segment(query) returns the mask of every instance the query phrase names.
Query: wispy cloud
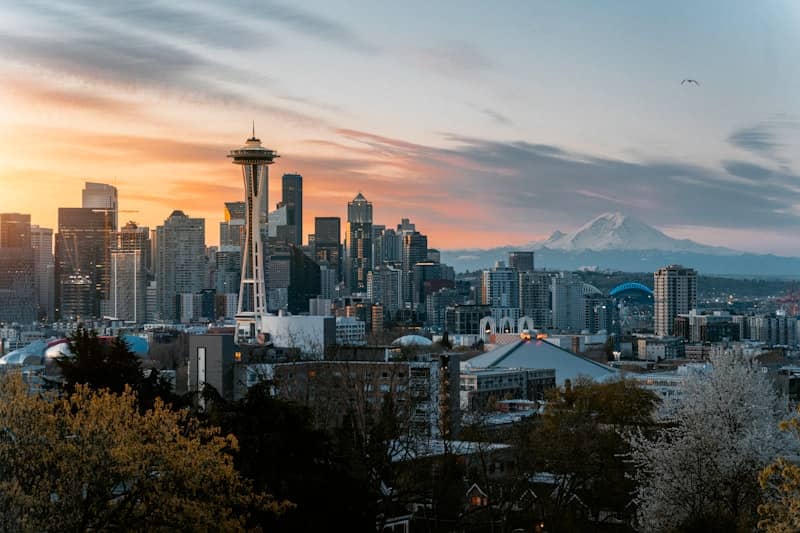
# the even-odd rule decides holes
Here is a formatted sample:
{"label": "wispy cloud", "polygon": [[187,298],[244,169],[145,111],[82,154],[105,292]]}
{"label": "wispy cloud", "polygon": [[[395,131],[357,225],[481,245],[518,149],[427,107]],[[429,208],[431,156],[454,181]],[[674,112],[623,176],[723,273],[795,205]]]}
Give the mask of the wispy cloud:
{"label": "wispy cloud", "polygon": [[464,41],[448,41],[433,46],[417,49],[413,52],[417,62],[425,68],[435,73],[446,76],[458,78],[476,79],[476,73],[484,73],[496,67],[495,61],[486,54],[472,42]]}

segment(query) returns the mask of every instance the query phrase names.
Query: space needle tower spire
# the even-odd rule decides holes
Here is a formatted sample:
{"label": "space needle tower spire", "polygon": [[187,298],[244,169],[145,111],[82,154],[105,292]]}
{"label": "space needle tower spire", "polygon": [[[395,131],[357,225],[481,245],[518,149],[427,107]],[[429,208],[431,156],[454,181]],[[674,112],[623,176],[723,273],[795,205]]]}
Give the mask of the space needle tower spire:
{"label": "space needle tower spire", "polygon": [[234,164],[241,165],[245,192],[245,234],[242,252],[242,270],[236,322],[235,343],[240,344],[251,344],[256,342],[262,327],[262,317],[267,314],[266,305],[264,246],[262,231],[267,222],[268,167],[278,156],[277,152],[263,147],[260,140],[255,136],[254,123],[252,135],[241,148],[231,150],[228,156]]}

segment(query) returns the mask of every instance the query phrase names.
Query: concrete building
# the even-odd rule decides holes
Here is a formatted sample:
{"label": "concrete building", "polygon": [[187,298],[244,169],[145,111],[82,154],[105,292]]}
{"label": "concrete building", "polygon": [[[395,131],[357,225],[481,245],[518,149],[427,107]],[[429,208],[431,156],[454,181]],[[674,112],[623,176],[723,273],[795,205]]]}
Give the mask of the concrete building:
{"label": "concrete building", "polygon": [[157,252],[156,269],[159,315],[162,320],[177,320],[176,297],[180,294],[191,294],[198,293],[206,287],[205,248],[205,219],[189,217],[181,211],[175,210],[156,231],[156,246]]}
{"label": "concrete building", "polygon": [[445,330],[452,334],[459,335],[480,335],[480,322],[485,317],[491,316],[491,307],[487,305],[478,305],[471,304],[467,305],[456,305],[445,309]]}
{"label": "concrete building", "polygon": [[365,322],[354,317],[336,317],[336,343],[339,345],[361,345],[365,344],[366,328]]}
{"label": "concrete building", "polygon": [[570,272],[561,272],[551,278],[551,298],[552,325],[555,330],[579,332],[584,328],[584,283],[578,276]]}
{"label": "concrete building", "polygon": [[483,271],[481,281],[481,303],[494,308],[519,308],[519,278],[517,270],[511,267],[507,267],[502,261],[498,261],[493,269]]}
{"label": "concrete building", "polygon": [[520,311],[522,315],[531,317],[534,323],[535,329],[548,329],[552,327],[551,288],[551,280],[553,274],[546,272],[519,271],[519,293]]}
{"label": "concrete building", "polygon": [[662,268],[654,273],[654,330],[656,335],[669,336],[674,334],[674,320],[680,314],[685,314],[696,308],[697,296],[697,274],[695,270],[678,265],[672,265]]}
{"label": "concrete building", "polygon": [[437,438],[454,438],[460,429],[459,387],[459,366],[457,354],[432,354],[413,361],[321,361],[274,364],[273,371],[278,396],[308,406],[317,422],[334,428],[340,423],[345,414],[353,410],[362,413],[379,411],[386,395],[390,394],[401,420],[409,420],[409,429],[413,435]]}
{"label": "concrete building", "polygon": [[647,336],[637,336],[637,358],[641,360],[656,361],[656,362],[666,360],[681,358],[685,357],[684,344],[683,338],[662,336]]}
{"label": "concrete building", "polygon": [[189,392],[201,392],[205,384],[212,386],[224,399],[233,400],[234,388],[234,378],[233,365],[237,357],[238,348],[234,343],[233,335],[210,334],[206,335],[194,335],[189,335],[188,379],[187,386]]}
{"label": "concrete building", "polygon": [[534,251],[513,251],[509,253],[509,259],[508,264],[510,268],[516,269],[519,273],[528,272],[534,272]]}
{"label": "concrete building", "polygon": [[556,371],[552,369],[532,369],[498,368],[475,369],[465,366],[460,375],[460,399],[462,411],[472,411],[485,409],[490,406],[491,400],[498,401],[507,399],[544,400],[546,390],[556,387]]}
{"label": "concrete building", "polygon": [[324,316],[300,316],[280,315],[274,316],[268,315],[263,317],[261,331],[269,335],[269,339],[275,347],[296,350],[301,356],[316,359],[322,359],[328,347],[333,346],[336,342],[336,323],[334,317]]}

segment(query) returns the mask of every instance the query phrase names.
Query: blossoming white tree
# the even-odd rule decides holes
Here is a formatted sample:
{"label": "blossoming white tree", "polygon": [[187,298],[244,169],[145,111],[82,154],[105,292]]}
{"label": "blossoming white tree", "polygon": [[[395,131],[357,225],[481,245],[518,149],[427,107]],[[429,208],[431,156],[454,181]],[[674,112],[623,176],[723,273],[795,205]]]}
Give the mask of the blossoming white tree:
{"label": "blossoming white tree", "polygon": [[631,434],[632,458],[636,468],[638,514],[637,525],[643,531],[730,531],[753,528],[760,496],[758,481],[758,472],[785,450],[788,442],[779,429],[779,422],[786,412],[766,376],[748,362],[733,356],[712,356],[709,371],[692,373],[682,385],[680,398],[664,404],[659,414],[661,428],[653,435]]}

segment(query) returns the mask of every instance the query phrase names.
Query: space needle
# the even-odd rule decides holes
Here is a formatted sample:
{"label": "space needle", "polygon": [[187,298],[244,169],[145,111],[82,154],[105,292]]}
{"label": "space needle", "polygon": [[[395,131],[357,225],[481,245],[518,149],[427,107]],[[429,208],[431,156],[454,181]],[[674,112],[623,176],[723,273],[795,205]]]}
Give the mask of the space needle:
{"label": "space needle", "polygon": [[235,318],[236,324],[235,343],[240,344],[252,344],[256,343],[262,328],[262,317],[267,314],[266,306],[265,271],[262,231],[262,226],[266,224],[268,188],[268,166],[279,156],[276,151],[262,147],[260,139],[255,137],[254,125],[252,135],[241,148],[231,150],[227,157],[232,158],[232,163],[241,165],[245,191],[245,236],[242,251],[242,270],[237,312]]}

